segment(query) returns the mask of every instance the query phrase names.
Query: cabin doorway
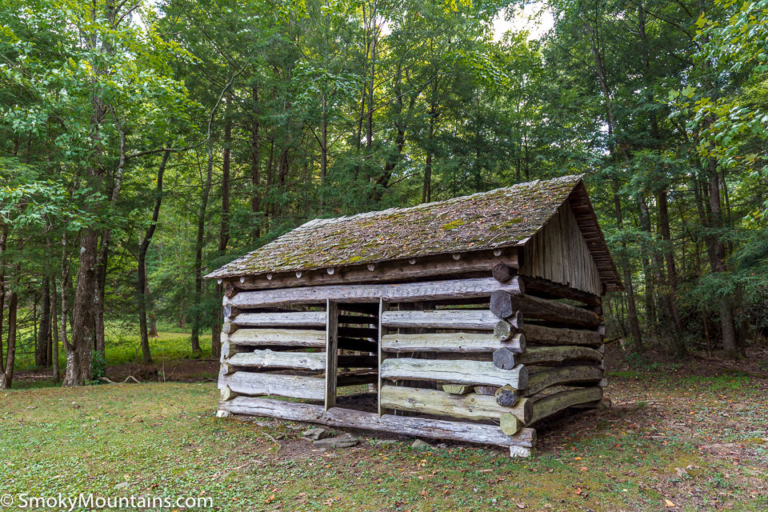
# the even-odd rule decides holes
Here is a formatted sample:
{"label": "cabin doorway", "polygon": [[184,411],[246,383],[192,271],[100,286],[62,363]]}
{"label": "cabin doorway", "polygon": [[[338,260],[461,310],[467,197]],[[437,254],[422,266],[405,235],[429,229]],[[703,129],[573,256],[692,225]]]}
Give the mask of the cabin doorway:
{"label": "cabin doorway", "polygon": [[339,303],[328,300],[327,340],[326,387],[325,408],[338,407],[375,413],[378,409],[378,362],[380,322],[380,302],[352,303]]}

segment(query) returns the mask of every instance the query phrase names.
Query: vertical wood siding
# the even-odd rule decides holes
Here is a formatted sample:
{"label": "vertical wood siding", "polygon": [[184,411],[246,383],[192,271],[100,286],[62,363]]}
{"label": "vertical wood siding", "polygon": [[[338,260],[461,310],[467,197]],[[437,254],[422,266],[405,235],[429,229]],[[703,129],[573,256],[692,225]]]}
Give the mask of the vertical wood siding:
{"label": "vertical wood siding", "polygon": [[534,277],[540,277],[601,296],[601,282],[598,270],[570,206],[566,201],[555,214],[524,246],[524,261],[519,274]]}

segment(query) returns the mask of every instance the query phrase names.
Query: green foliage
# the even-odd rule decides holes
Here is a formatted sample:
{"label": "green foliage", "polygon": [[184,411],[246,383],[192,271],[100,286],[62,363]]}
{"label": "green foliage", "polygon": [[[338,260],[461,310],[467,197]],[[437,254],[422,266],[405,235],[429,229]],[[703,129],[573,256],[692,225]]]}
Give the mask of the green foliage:
{"label": "green foliage", "polygon": [[103,354],[99,351],[93,350],[91,354],[91,372],[92,382],[96,384],[101,383],[101,378],[106,377],[106,360]]}

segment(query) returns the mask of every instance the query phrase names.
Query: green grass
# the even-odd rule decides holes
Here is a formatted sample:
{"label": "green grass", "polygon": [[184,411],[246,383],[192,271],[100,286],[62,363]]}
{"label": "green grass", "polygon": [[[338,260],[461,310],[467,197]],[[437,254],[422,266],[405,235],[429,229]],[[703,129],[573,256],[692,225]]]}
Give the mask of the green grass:
{"label": "green grass", "polygon": [[[733,510],[760,511],[768,509],[768,463],[765,387],[739,378],[694,379],[655,379],[646,374],[644,379],[614,377],[609,393],[618,406],[540,434],[540,450],[533,459],[512,460],[501,449],[452,445],[445,449],[417,451],[405,440],[382,445],[367,437],[358,447],[327,452],[314,449],[289,422],[267,420],[247,421],[215,418],[217,394],[214,384],[173,383],[104,385],[72,389],[52,388],[11,391],[0,394],[0,494],[73,495],[84,492],[97,496],[212,497],[216,510],[326,510],[449,511],[570,510],[631,511],[665,510],[665,499],[675,504],[674,510]],[[729,454],[715,454],[722,446]]]}
{"label": "green grass", "polygon": [[[154,360],[167,360],[191,358],[205,358],[210,357],[211,336],[209,332],[200,336],[201,353],[193,354],[191,350],[191,336],[188,330],[181,329],[171,324],[159,324],[158,338],[150,338],[150,351]],[[106,360],[108,367],[133,362],[140,362],[142,358],[140,338],[137,326],[114,323],[107,326],[105,330],[106,338]],[[21,339],[22,343],[17,355],[15,368],[19,371],[35,369],[33,342],[30,332],[21,332]],[[66,363],[64,349],[60,347],[59,363],[62,369]]]}

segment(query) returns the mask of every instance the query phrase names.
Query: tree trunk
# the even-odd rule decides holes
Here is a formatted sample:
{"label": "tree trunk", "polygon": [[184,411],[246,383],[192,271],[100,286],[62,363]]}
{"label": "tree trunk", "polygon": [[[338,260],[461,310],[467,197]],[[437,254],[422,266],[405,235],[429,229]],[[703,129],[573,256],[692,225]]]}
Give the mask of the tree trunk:
{"label": "tree trunk", "polygon": [[261,224],[258,216],[261,208],[259,188],[260,184],[260,140],[259,135],[260,125],[258,117],[259,113],[258,108],[259,103],[258,87],[254,86],[252,91],[254,104],[253,121],[251,127],[251,177],[252,185],[251,210],[254,216],[254,221],[256,226],[254,234],[254,240],[260,239],[261,229]]}
{"label": "tree trunk", "polygon": [[[620,262],[623,272],[625,290],[627,295],[628,313],[631,333],[638,352],[643,352],[645,349],[639,323],[635,301],[631,270],[626,255],[626,242],[622,239],[621,243],[622,251]],[[623,228],[623,217],[620,197],[618,194],[618,183],[614,182],[614,205],[617,225],[620,232]]]}
{"label": "tree trunk", "polygon": [[98,233],[93,228],[84,231],[81,236],[78,269],[73,307],[73,327],[71,343],[66,344],[67,360],[63,384],[67,387],[86,385],[91,379],[91,351],[93,346],[94,332],[94,299],[96,288],[96,264],[98,248]]}
{"label": "tree trunk", "polygon": [[660,190],[657,197],[659,212],[659,226],[661,234],[665,244],[663,251],[667,269],[667,284],[670,290],[669,293],[670,313],[672,317],[675,329],[675,337],[674,344],[675,351],[678,356],[683,356],[687,355],[687,350],[685,346],[683,338],[684,330],[677,302],[677,275],[674,256],[674,252],[672,244],[668,208],[667,190]]}
{"label": "tree trunk", "polygon": [[[720,203],[720,193],[719,176],[717,172],[717,163],[715,159],[710,159],[709,166],[710,175],[709,186],[709,193],[711,216],[711,222],[710,227],[713,232],[711,245],[713,252],[710,259],[714,265],[713,272],[727,272],[725,261],[725,247],[720,236],[719,230],[722,226],[722,213]],[[727,295],[720,299],[720,316],[722,328],[723,346],[726,357],[735,359],[740,357],[738,346],[738,339],[735,327],[733,310],[735,297]]]}
{"label": "tree trunk", "polygon": [[[138,250],[138,277],[136,288],[139,309],[140,339],[143,363],[152,363],[149,341],[150,335],[147,324],[147,309],[151,303],[146,268],[146,256],[153,236],[155,232],[162,202],[164,173],[171,153],[167,151],[163,153],[157,176],[156,194],[151,223],[147,230]],[[156,337],[156,325],[154,329]]]}
{"label": "tree trunk", "polygon": [[[230,166],[232,134],[232,126],[231,119],[228,117],[225,123],[224,140],[224,144],[222,160],[222,205],[221,222],[219,242],[218,248],[219,256],[222,257],[226,254],[229,238],[230,228]],[[221,350],[221,325],[223,321],[223,315],[222,310],[220,307],[216,316],[216,321],[212,327],[211,357],[218,358]],[[216,287],[216,293],[218,297],[223,294],[223,286],[219,283]]]}
{"label": "tree trunk", "polygon": [[198,220],[195,257],[195,289],[194,296],[195,298],[192,331],[191,336],[191,348],[193,353],[199,353],[201,350],[199,337],[202,321],[200,306],[202,300],[203,288],[203,255],[205,228],[205,217],[212,183],[213,161],[213,141],[209,139],[208,146],[208,158],[205,182],[203,186],[201,202],[198,214]]}
{"label": "tree trunk", "polygon": [[51,315],[50,284],[49,279],[46,275],[43,279],[41,294],[40,322],[37,334],[36,357],[36,366],[41,367],[48,367],[50,360],[49,356],[51,327]]}
{"label": "tree trunk", "polygon": [[109,245],[111,234],[111,230],[105,230],[102,235],[101,246],[97,262],[97,268],[96,287],[94,295],[94,332],[95,340],[94,349],[105,356],[105,323],[104,325],[105,292],[108,260],[109,254]]}
{"label": "tree trunk", "polygon": [[[8,302],[8,327],[7,350],[4,369],[2,374],[0,374],[0,389],[10,389],[12,385],[14,370],[17,335],[17,321],[18,299],[16,291],[12,289],[9,295]],[[17,279],[19,269],[17,265],[15,279]]]}
{"label": "tree trunk", "polygon": [[[433,158],[433,145],[435,126],[437,115],[437,107],[434,101],[430,104],[429,119],[428,144],[427,150],[423,188],[422,198],[422,202],[431,202],[431,185]],[[436,84],[433,90],[433,94],[436,94]]]}
{"label": "tree trunk", "polygon": [[3,329],[5,301],[5,265],[3,261],[3,256],[7,245],[8,227],[0,216],[0,369],[4,367],[3,334]]}
{"label": "tree trunk", "polygon": [[52,327],[51,346],[51,366],[53,370],[52,375],[54,382],[58,382],[60,378],[59,373],[59,338],[58,317],[57,312],[58,308],[57,299],[57,292],[56,279],[52,275],[51,280],[51,323]]}

